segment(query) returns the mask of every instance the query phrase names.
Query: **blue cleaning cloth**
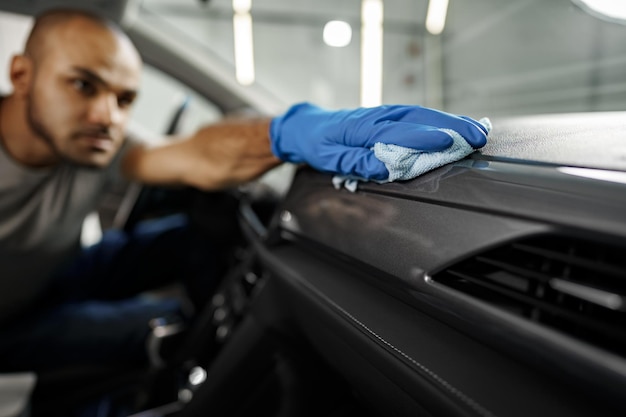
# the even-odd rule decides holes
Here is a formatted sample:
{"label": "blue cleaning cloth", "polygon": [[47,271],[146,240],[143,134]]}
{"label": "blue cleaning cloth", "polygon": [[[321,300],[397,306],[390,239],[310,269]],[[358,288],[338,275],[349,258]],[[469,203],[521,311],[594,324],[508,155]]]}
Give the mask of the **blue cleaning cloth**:
{"label": "blue cleaning cloth", "polygon": [[[372,149],[376,157],[384,163],[389,172],[389,179],[375,182],[383,183],[400,180],[409,180],[446,164],[460,160],[476,150],[456,131],[448,129],[440,129],[451,135],[454,143],[444,151],[434,152],[426,152],[391,144],[387,144],[380,142],[376,143]],[[358,181],[365,181],[360,178],[342,176],[336,175],[332,180],[334,187],[338,189],[342,187],[354,192],[358,186]],[[478,121],[490,132],[492,128],[489,118],[483,118]]]}

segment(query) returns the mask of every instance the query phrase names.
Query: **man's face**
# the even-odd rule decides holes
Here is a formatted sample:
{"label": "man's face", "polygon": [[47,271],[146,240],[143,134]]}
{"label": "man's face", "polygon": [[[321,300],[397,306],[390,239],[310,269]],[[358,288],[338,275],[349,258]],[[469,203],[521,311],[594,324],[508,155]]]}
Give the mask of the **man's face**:
{"label": "man's face", "polygon": [[84,166],[103,167],[108,165],[123,143],[125,127],[129,117],[130,108],[136,96],[140,81],[141,63],[140,58],[130,43],[107,29],[79,21],[72,21],[68,27],[61,29],[50,38],[42,55],[34,60],[34,77],[28,100],[28,115],[30,127],[47,143],[59,158]]}

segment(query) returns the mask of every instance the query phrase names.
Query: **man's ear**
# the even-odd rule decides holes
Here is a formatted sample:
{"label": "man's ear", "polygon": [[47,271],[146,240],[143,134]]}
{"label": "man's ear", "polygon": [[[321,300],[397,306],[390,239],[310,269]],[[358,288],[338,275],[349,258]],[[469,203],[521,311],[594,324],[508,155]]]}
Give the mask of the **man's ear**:
{"label": "man's ear", "polygon": [[15,94],[22,95],[27,95],[30,90],[30,86],[32,81],[34,69],[33,66],[33,62],[31,58],[25,55],[15,55],[12,59],[10,67],[10,77]]}

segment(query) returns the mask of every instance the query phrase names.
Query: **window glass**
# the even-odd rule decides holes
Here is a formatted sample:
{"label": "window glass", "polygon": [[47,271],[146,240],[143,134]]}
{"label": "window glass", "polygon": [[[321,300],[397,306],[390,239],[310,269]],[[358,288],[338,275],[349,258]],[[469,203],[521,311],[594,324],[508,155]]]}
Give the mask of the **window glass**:
{"label": "window glass", "polygon": [[0,11],[0,94],[8,94],[12,89],[9,77],[9,64],[13,55],[21,53],[27,36],[32,24],[32,19],[28,16]]}
{"label": "window glass", "polygon": [[200,126],[219,120],[222,116],[219,110],[210,102],[177,80],[153,66],[144,64],[140,93],[134,105],[132,116],[133,122],[137,123],[154,134],[161,134],[166,133],[178,109],[187,100],[188,104],[179,125],[178,133],[191,133]]}
{"label": "window glass", "polygon": [[[616,19],[603,19],[581,6],[582,0],[449,0],[443,31],[434,35],[426,29],[426,16],[430,0],[383,0],[382,102],[426,105],[476,117],[506,115],[590,111],[624,110],[626,101],[626,41],[626,26]],[[290,1],[252,0],[249,9],[252,25],[256,84],[271,92],[283,102],[288,103],[309,100],[321,105],[338,108],[360,105],[361,61],[363,56],[362,7],[367,0],[296,0]],[[234,4],[233,0],[144,0],[138,17],[181,39],[181,43],[198,44],[213,56],[231,66],[235,78]],[[352,28],[352,40],[345,48],[325,45],[322,34],[326,23],[332,20],[346,21]],[[603,2],[618,8],[623,2]]]}

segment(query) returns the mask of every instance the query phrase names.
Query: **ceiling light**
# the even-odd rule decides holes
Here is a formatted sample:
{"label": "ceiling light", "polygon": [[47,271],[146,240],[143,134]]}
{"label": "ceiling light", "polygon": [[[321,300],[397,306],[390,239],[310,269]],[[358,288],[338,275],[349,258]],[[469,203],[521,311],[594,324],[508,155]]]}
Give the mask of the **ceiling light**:
{"label": "ceiling light", "polygon": [[251,0],[233,0],[232,5],[233,3],[233,10],[237,13],[249,13],[251,9]]}
{"label": "ceiling light", "polygon": [[444,30],[448,6],[448,0],[430,0],[428,7],[426,21],[425,25],[428,32],[434,35],[438,35]]}
{"label": "ceiling light", "polygon": [[325,43],[330,46],[337,47],[344,47],[348,45],[351,41],[352,35],[352,31],[351,27],[347,22],[334,20],[327,22],[323,30],[323,38]]}
{"label": "ceiling light", "polygon": [[382,0],[362,0],[361,60],[361,106],[366,107],[371,107],[380,105],[382,101],[383,33],[383,5]]}
{"label": "ceiling light", "polygon": [[236,80],[242,85],[250,85],[254,83],[255,77],[255,71],[253,47],[252,20],[250,14],[240,14],[238,13],[234,15],[234,40],[235,60]]}
{"label": "ceiling light", "polygon": [[595,17],[606,20],[618,23],[626,24],[626,1],[622,0],[573,0],[573,2],[582,8],[582,9]]}
{"label": "ceiling light", "polygon": [[251,7],[251,0],[232,0],[234,14],[233,17],[234,43],[235,65],[236,79],[242,85],[250,85],[254,83],[255,79],[254,51],[253,44],[253,39],[252,18],[250,13]]}

